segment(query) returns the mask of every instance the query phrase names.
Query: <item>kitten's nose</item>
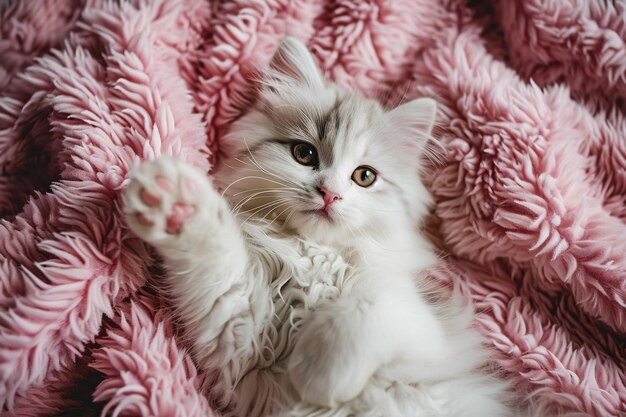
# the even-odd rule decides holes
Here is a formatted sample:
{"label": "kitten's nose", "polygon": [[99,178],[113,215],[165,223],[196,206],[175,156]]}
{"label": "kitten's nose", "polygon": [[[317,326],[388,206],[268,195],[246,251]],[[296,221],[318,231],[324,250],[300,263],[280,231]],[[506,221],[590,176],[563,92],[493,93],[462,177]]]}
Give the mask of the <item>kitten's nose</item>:
{"label": "kitten's nose", "polygon": [[318,192],[322,195],[324,202],[325,206],[328,206],[336,201],[341,200],[342,198],[339,194],[335,192],[330,190],[327,187],[323,186],[322,187],[318,187]]}

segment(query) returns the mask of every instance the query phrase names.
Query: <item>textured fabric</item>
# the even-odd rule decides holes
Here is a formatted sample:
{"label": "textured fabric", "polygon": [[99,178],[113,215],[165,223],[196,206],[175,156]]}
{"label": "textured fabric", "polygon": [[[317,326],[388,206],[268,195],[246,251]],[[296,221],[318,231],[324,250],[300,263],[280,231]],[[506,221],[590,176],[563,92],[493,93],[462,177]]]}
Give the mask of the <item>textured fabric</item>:
{"label": "textured fabric", "polygon": [[283,34],[292,34],[307,42],[328,77],[389,103],[424,95],[440,101],[437,136],[445,147],[440,164],[431,166],[424,178],[436,201],[434,232],[447,252],[447,266],[432,273],[435,282],[458,285],[477,305],[476,325],[485,336],[504,377],[551,409],[592,416],[626,416],[626,108],[626,13],[621,2],[570,0],[352,0],[126,1],[74,0],[0,2],[0,405],[11,410],[5,415],[124,415],[207,416],[213,414],[200,389],[202,381],[175,330],[168,309],[147,283],[159,272],[146,247],[128,232],[121,218],[120,199],[129,169],[140,160],[173,154],[208,172],[219,159],[219,143],[230,122],[247,110],[253,98],[252,75],[266,63]]}

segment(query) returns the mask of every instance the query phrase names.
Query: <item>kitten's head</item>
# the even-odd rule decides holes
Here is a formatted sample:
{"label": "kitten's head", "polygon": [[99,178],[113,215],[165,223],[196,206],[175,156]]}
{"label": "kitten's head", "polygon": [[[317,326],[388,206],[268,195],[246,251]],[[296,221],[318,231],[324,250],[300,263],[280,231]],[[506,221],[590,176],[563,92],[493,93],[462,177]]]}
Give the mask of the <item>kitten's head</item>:
{"label": "kitten's head", "polygon": [[432,99],[417,99],[387,111],[378,103],[325,82],[305,46],[295,38],[286,38],[280,45],[265,74],[257,104],[249,113],[234,123],[221,145],[226,152],[216,176],[218,183],[233,206],[244,216],[259,216],[283,224],[289,229],[314,240],[328,242],[348,242],[355,238],[384,231],[387,224],[401,219],[419,221],[431,199],[419,179],[420,161],[434,121],[436,104]]}

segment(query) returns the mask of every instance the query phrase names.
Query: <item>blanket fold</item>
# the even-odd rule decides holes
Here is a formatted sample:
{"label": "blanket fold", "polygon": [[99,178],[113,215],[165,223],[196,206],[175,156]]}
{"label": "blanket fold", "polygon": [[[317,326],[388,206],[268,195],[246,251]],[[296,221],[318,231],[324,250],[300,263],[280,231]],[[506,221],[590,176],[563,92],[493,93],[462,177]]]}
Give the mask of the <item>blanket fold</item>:
{"label": "blanket fold", "polygon": [[440,104],[436,134],[445,149],[440,162],[431,165],[423,178],[436,200],[437,233],[447,251],[446,266],[431,272],[434,282],[458,286],[476,304],[476,323],[494,354],[493,361],[518,390],[544,406],[548,415],[626,416],[626,10],[621,2],[517,0],[242,0],[230,2],[206,0],[10,0],[0,4],[0,405],[5,416],[104,415],[215,416],[202,390],[203,382],[176,331],[168,308],[149,286],[155,262],[148,248],[130,233],[122,221],[121,198],[130,170],[140,161],[171,154],[209,173],[220,160],[220,140],[229,127],[253,102],[253,75],[266,64],[283,35],[291,34],[305,41],[330,79],[390,105],[419,96],[435,97]]}

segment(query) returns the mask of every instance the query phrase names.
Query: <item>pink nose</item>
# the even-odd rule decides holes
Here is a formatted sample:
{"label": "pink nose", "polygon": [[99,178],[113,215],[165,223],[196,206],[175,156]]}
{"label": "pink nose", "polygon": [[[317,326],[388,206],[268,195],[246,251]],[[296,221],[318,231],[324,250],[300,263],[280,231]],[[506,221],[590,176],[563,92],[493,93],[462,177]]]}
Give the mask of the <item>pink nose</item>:
{"label": "pink nose", "polygon": [[320,188],[318,188],[318,190],[322,196],[325,206],[329,206],[330,205],[336,201],[341,200],[342,198],[338,193],[331,191],[327,188],[323,186]]}

